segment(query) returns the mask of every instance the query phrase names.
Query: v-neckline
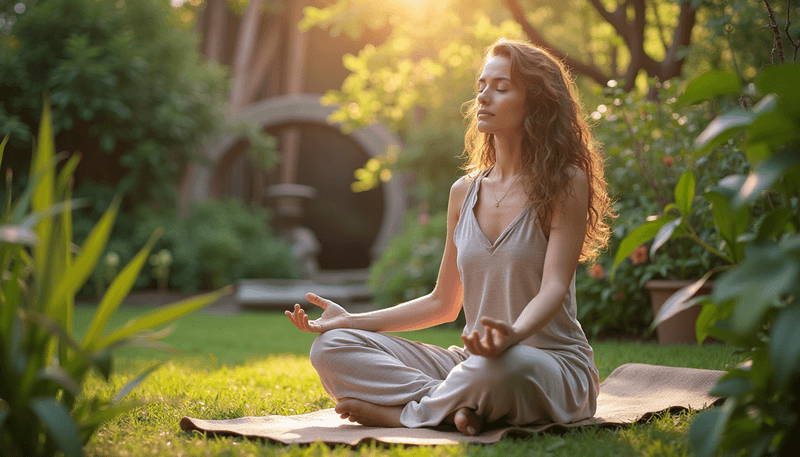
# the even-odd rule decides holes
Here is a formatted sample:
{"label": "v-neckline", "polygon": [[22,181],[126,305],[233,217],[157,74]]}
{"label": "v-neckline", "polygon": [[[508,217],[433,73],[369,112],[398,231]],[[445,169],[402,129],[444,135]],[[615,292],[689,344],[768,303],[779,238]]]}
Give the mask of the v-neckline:
{"label": "v-neckline", "polygon": [[517,215],[493,242],[489,240],[479,222],[475,213],[475,207],[478,201],[480,188],[483,179],[491,170],[492,166],[484,173],[478,177],[474,193],[470,210],[473,220],[481,235],[483,243],[488,250],[493,250],[507,237],[509,233],[520,221],[528,211],[530,204],[530,200],[526,203]]}

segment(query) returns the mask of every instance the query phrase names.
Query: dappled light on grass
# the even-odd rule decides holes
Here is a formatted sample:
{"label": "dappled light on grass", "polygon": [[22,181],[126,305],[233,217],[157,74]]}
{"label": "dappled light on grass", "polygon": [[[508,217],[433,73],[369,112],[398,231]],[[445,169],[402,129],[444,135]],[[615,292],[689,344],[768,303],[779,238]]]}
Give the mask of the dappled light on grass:
{"label": "dappled light on grass", "polygon": [[[187,433],[180,430],[178,421],[185,416],[207,419],[224,419],[271,414],[288,415],[301,414],[333,407],[334,403],[325,392],[307,356],[314,335],[292,330],[290,321],[281,313],[249,313],[222,315],[201,312],[177,321],[175,329],[165,340],[184,352],[176,355],[127,351],[116,359],[115,374],[107,386],[95,375],[87,381],[87,392],[108,398],[138,373],[158,362],[169,359],[128,396],[127,400],[152,402],[106,423],[85,448],[87,455],[106,456],[192,455],[321,456],[364,455],[426,456],[604,455],[608,456],[654,454],[670,456],[689,455],[685,432],[691,419],[688,415],[653,417],[649,423],[618,430],[591,428],[577,429],[562,435],[547,433],[524,439],[507,438],[491,446],[404,447],[363,444],[354,449],[316,444],[309,446],[286,446],[228,437],[208,437],[196,432]],[[650,343],[604,341],[593,343],[595,358],[602,380],[621,364],[632,362],[714,369],[721,369],[735,361],[731,350],[722,345],[684,346],[660,346]],[[446,346],[458,343],[459,328],[447,327],[403,334],[408,338]],[[112,325],[118,325],[147,311],[140,308],[121,308]],[[83,306],[76,309],[76,329],[86,329],[93,309]]]}

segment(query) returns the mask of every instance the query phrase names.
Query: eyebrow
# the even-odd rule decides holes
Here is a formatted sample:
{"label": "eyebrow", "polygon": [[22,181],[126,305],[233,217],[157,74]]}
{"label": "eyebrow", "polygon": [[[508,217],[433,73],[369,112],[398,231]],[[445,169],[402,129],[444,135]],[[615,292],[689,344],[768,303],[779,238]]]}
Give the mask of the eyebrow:
{"label": "eyebrow", "polygon": [[[512,82],[513,81],[509,78],[502,76],[498,77],[491,77],[487,79],[492,80],[502,80],[510,82]],[[484,82],[486,82],[487,78],[485,78],[481,77],[477,82],[479,83]]]}

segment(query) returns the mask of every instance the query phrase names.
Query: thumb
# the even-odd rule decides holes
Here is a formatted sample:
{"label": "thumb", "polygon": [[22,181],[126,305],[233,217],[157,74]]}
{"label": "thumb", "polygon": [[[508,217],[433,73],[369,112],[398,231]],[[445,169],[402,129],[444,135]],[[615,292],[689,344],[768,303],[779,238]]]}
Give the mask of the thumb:
{"label": "thumb", "polygon": [[328,300],[318,296],[318,295],[311,293],[306,293],[306,297],[308,301],[320,307],[325,311],[331,302]]}

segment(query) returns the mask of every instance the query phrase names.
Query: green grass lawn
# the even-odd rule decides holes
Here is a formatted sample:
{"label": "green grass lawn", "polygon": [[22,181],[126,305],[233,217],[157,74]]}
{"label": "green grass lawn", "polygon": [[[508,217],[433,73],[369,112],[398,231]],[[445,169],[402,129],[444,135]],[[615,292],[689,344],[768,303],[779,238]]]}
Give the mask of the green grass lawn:
{"label": "green grass lawn", "polygon": [[[232,315],[218,315],[200,312],[179,320],[165,341],[182,352],[168,354],[145,349],[127,348],[116,352],[114,375],[108,385],[98,377],[89,378],[86,388],[108,398],[138,373],[158,362],[165,363],[126,398],[150,403],[105,424],[86,447],[87,454],[100,456],[169,455],[292,455],[370,455],[429,456],[474,455],[478,456],[549,455],[579,456],[586,455],[620,456],[627,455],[655,455],[678,456],[692,454],[685,436],[693,414],[657,417],[649,422],[618,430],[584,428],[561,434],[546,433],[526,439],[506,439],[492,446],[469,445],[410,448],[396,446],[362,445],[354,449],[317,444],[310,446],[287,446],[235,438],[207,438],[199,433],[183,433],[177,424],[182,416],[217,419],[274,414],[300,414],[334,406],[324,391],[306,355],[315,336],[295,330],[282,313],[247,313]],[[631,362],[702,368],[723,369],[734,360],[731,350],[719,345],[660,347],[652,342],[593,342],[596,364],[603,380],[615,367]],[[407,338],[445,346],[460,343],[460,329],[438,328],[402,334]],[[79,334],[87,329],[94,312],[94,307],[80,306],[76,308],[75,327]],[[141,308],[122,308],[115,315],[108,328],[115,328],[145,311]]]}

